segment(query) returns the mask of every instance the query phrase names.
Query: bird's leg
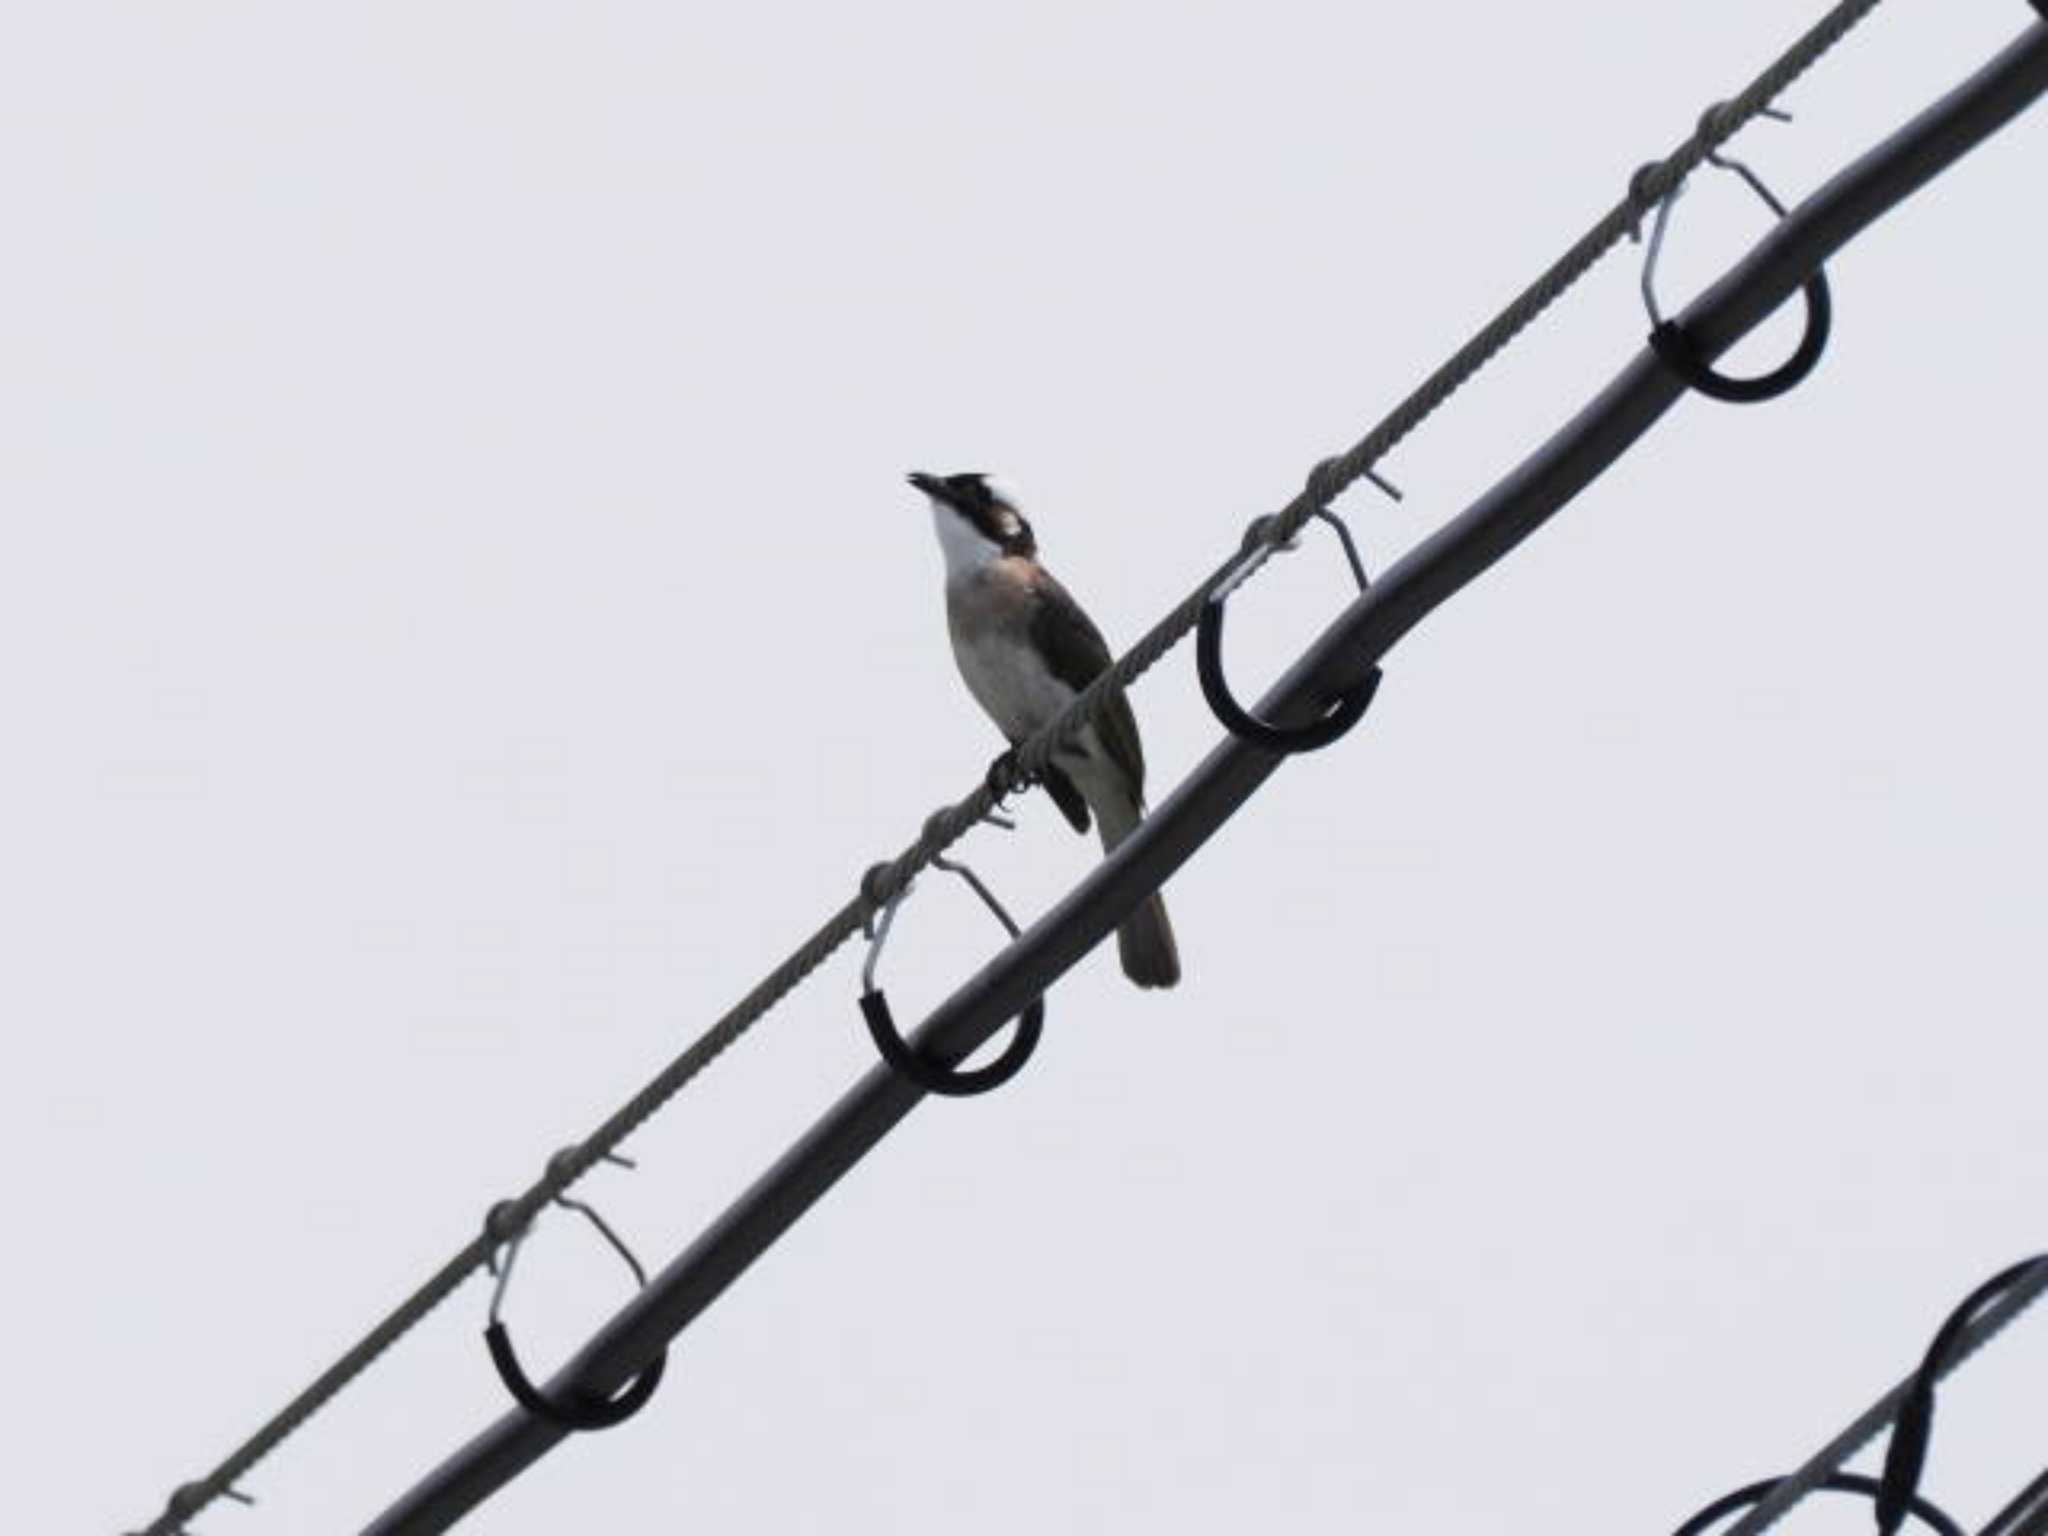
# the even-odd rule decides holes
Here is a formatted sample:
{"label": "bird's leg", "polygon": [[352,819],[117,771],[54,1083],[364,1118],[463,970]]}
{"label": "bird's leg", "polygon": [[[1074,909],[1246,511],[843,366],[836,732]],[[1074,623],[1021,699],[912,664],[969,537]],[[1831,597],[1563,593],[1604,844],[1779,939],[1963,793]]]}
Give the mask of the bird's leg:
{"label": "bird's leg", "polygon": [[1009,796],[1029,787],[1031,780],[1024,772],[1019,762],[1017,749],[1013,745],[992,761],[985,776],[985,784],[999,805]]}

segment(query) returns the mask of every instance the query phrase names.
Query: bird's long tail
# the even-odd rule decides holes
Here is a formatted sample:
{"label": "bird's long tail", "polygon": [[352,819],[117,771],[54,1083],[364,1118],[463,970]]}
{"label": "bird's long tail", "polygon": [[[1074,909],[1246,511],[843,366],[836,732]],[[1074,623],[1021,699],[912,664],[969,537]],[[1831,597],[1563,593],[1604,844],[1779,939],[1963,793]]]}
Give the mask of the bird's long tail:
{"label": "bird's long tail", "polygon": [[[1118,930],[1118,944],[1122,968],[1131,981],[1143,988],[1169,988],[1180,980],[1181,970],[1175,937],[1161,896],[1155,892],[1128,917]],[[1138,826],[1144,814],[1134,800],[1120,794],[1094,796],[1091,801],[1105,853],[1113,852]]]}

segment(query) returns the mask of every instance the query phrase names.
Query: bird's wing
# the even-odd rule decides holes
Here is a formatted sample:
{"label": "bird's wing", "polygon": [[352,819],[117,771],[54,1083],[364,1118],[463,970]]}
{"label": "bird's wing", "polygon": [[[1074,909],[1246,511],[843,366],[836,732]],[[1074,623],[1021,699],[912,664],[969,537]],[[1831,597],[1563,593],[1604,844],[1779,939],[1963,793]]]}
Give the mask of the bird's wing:
{"label": "bird's wing", "polygon": [[1043,776],[1043,783],[1054,802],[1076,832],[1085,834],[1091,826],[1090,813],[1086,802],[1073,782],[1057,765],[1050,765]]}
{"label": "bird's wing", "polygon": [[[1035,605],[1031,625],[1031,640],[1057,680],[1080,692],[1111,666],[1111,657],[1101,633],[1053,577],[1041,574],[1041,600]],[[1143,752],[1135,720],[1125,695],[1119,690],[1109,698],[1094,728],[1112,764],[1127,777],[1134,795],[1141,795],[1144,775]]]}

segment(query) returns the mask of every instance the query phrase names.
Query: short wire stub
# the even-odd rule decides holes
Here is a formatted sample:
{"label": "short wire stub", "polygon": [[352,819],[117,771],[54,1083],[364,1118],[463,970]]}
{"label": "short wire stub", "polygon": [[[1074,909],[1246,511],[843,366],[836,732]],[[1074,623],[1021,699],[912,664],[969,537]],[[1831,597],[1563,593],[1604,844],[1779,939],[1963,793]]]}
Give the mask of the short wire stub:
{"label": "short wire stub", "polygon": [[166,1503],[164,1518],[172,1523],[179,1536],[190,1536],[183,1523],[199,1511],[215,1496],[247,1506],[256,1505],[255,1498],[232,1485],[220,1487],[217,1492],[199,1480],[180,1485],[173,1491]]}
{"label": "short wire stub", "polygon": [[[608,1398],[580,1390],[567,1399],[550,1396],[535,1384],[520,1365],[507,1329],[499,1314],[517,1253],[528,1232],[522,1227],[506,1240],[504,1257],[492,1263],[496,1278],[484,1336],[490,1357],[500,1379],[517,1402],[530,1413],[572,1430],[586,1431],[610,1427],[624,1421],[645,1406],[662,1379],[668,1354],[664,1347],[618,1395]],[[588,1203],[557,1193],[553,1203],[583,1215],[623,1259],[643,1289],[648,1279],[643,1266],[602,1216]],[[493,1217],[504,1208],[493,1207]]]}
{"label": "short wire stub", "polygon": [[1032,787],[1038,778],[1022,767],[1017,747],[1012,746],[992,760],[984,776],[984,784],[996,804],[1001,805],[1010,797]]}
{"label": "short wire stub", "polygon": [[[1203,695],[1216,717],[1232,735],[1277,754],[1293,754],[1319,749],[1341,738],[1365,715],[1382,677],[1376,666],[1359,682],[1343,692],[1321,718],[1301,727],[1280,727],[1259,718],[1237,701],[1223,673],[1221,651],[1226,603],[1238,585],[1272,553],[1273,545],[1259,541],[1239,566],[1219,582],[1202,605],[1197,634],[1197,672]],[[1325,506],[1313,514],[1335,529],[1361,592],[1370,586],[1366,570],[1347,525]],[[1256,542],[1259,524],[1247,541]]]}
{"label": "short wire stub", "polygon": [[[1018,1018],[1016,1032],[999,1058],[979,1068],[967,1069],[921,1057],[898,1030],[883,990],[874,983],[877,962],[898,910],[911,888],[907,885],[885,902],[871,928],[869,952],[863,966],[859,1007],[878,1052],[896,1074],[928,1092],[945,1097],[966,1097],[988,1092],[1010,1080],[1033,1055],[1043,1033],[1044,997],[1034,998]],[[1021,930],[986,885],[967,865],[935,854],[932,867],[960,876],[975,892],[1014,940]]]}
{"label": "short wire stub", "polygon": [[[1824,269],[1818,268],[1801,285],[1806,304],[1806,328],[1794,353],[1778,369],[1760,377],[1740,379],[1718,373],[1694,336],[1675,320],[1663,318],[1654,294],[1654,273],[1673,206],[1685,186],[1680,180],[1658,202],[1641,278],[1641,291],[1653,326],[1648,343],[1666,368],[1694,390],[1727,403],[1757,403],[1783,395],[1807,377],[1823,355],[1832,325],[1831,294]],[[1781,220],[1788,210],[1749,166],[1710,148],[1704,155],[1709,164],[1737,173]],[[1701,122],[1704,131],[1726,106],[1711,107]],[[1769,115],[1782,121],[1785,115],[1771,110]],[[1638,181],[1653,166],[1637,172]]]}

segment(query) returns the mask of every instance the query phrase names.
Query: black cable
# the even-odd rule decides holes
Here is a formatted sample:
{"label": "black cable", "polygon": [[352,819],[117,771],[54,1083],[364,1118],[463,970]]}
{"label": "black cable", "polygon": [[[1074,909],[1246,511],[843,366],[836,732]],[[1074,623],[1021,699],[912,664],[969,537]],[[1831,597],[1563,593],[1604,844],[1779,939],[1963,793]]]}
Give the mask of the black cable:
{"label": "black cable", "polygon": [[2043,1470],[2023,1488],[1978,1532],[1976,1536],[2039,1536],[2048,1531],[2048,1470]]}
{"label": "black cable", "polygon": [[1990,1303],[2048,1263],[2048,1255],[2038,1255],[2010,1266],[1972,1291],[1950,1314],[1935,1335],[1905,1393],[1894,1422],[1882,1471],[1882,1487],[1875,1504],[1879,1536],[1894,1536],[1903,1521],[1923,1475],[1932,1430],[1936,1385],[1948,1369],[1968,1327]]}
{"label": "black cable", "polygon": [[[1319,703],[1357,685],[1395,642],[1539,527],[1618,458],[1679,399],[1684,386],[1645,349],[1564,428],[1475,504],[1404,557],[1347,608],[1260,703],[1260,716],[1285,726],[1307,723]],[[1682,320],[1705,347],[1725,349],[1784,301],[1835,251],[2048,92],[2048,29],[2030,32],[1800,205],[1739,264],[1687,309]],[[558,1372],[549,1390],[614,1391],[703,1310],[920,1101],[919,1090],[878,1066],[849,1091]],[[1216,747],[1130,838],[1012,944],[940,1005],[913,1038],[920,1049],[955,1059],[978,1046],[1098,943],[1167,879],[1277,768],[1281,759],[1232,737]],[[366,1528],[368,1536],[422,1536],[444,1530],[561,1442],[567,1432],[519,1412],[501,1417],[435,1467]]]}
{"label": "black cable", "polygon": [[[1761,1503],[1785,1479],[1774,1478],[1763,1480],[1731,1493],[1700,1510],[1679,1527],[1673,1536],[1701,1536],[1718,1521],[1737,1510]],[[1949,1515],[1915,1493],[1907,1502],[1904,1510],[1922,1521],[1941,1536],[1965,1536],[1960,1527]],[[1831,1491],[1853,1493],[1876,1499],[1881,1496],[1879,1481],[1860,1474],[1835,1473],[1819,1486]]]}

